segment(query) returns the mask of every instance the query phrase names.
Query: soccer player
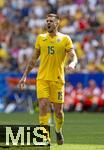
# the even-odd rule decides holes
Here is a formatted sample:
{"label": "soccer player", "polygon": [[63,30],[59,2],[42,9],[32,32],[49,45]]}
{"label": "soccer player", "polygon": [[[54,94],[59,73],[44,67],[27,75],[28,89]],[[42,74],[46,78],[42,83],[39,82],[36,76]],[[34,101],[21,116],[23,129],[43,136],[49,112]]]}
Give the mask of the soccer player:
{"label": "soccer player", "polygon": [[[75,52],[73,46],[71,38],[67,35],[58,32],[59,20],[60,20],[58,15],[54,14],[48,14],[46,18],[46,24],[47,30],[48,32],[44,34],[39,34],[36,40],[34,53],[33,54],[31,59],[19,83],[20,89],[24,89],[23,88],[25,84],[26,78],[30,71],[33,69],[36,62],[39,57],[40,57],[40,62],[39,69],[37,77],[37,84],[36,82],[37,90],[37,97],[39,101],[39,123],[42,125],[47,125],[48,123],[47,110],[47,103],[50,99],[51,104],[52,102],[53,104],[55,115],[55,129],[57,144],[61,146],[64,142],[64,140],[62,132],[62,127],[64,119],[63,107],[64,99],[64,69],[67,71],[71,72],[74,70],[77,63],[77,57]],[[64,68],[65,58],[66,56],[70,58],[71,58],[71,62],[65,67]]]}

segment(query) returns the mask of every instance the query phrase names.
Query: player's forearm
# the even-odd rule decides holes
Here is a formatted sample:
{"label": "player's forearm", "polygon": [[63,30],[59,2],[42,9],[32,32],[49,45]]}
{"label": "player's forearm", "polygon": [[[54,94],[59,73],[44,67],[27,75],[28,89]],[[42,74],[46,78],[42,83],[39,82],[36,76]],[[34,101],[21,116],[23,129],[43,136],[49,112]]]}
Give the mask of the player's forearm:
{"label": "player's forearm", "polygon": [[23,76],[25,76],[26,77],[30,72],[33,68],[35,64],[36,63],[31,60],[27,66]]}
{"label": "player's forearm", "polygon": [[71,52],[71,61],[69,65],[70,67],[75,68],[75,66],[76,66],[78,61],[77,56],[74,50],[74,48]]}
{"label": "player's forearm", "polygon": [[25,71],[23,75],[25,78],[27,76],[34,67],[38,58],[40,54],[40,53],[36,51],[33,55],[27,66]]}

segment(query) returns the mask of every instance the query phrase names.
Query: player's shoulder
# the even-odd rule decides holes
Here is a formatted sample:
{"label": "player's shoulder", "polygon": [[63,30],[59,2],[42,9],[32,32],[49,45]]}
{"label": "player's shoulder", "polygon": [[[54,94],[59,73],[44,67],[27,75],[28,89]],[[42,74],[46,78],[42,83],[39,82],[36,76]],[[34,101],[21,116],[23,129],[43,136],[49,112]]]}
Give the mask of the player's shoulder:
{"label": "player's shoulder", "polygon": [[70,37],[70,36],[66,34],[59,32],[58,31],[58,36],[63,37],[65,39],[71,38]]}
{"label": "player's shoulder", "polygon": [[44,34],[39,34],[38,37],[39,38],[43,39],[44,38],[47,36],[47,33],[42,33]]}

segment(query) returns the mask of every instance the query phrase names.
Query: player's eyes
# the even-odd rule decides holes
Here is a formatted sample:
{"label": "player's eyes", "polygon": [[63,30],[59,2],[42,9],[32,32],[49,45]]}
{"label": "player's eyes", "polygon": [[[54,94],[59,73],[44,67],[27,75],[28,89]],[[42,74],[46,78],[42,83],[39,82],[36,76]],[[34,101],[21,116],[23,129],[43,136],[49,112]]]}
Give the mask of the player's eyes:
{"label": "player's eyes", "polygon": [[51,22],[52,24],[53,20],[48,20],[45,22],[50,23]]}

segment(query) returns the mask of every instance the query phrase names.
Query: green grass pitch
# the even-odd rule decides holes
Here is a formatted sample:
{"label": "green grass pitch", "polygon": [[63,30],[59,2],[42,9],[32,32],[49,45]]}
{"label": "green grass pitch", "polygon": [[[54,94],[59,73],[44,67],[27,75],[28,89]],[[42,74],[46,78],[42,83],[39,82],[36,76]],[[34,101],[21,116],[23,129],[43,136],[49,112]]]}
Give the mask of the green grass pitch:
{"label": "green grass pitch", "polygon": [[[61,146],[58,146],[55,141],[54,127],[51,127],[51,136],[52,146],[49,148],[52,150],[104,150],[104,114],[102,113],[78,113],[80,114],[74,113],[65,113],[65,121],[63,129],[63,132],[65,140],[65,144]],[[18,113],[6,114],[0,113],[0,124],[37,124],[38,122],[38,113],[31,114],[27,113]],[[25,150],[45,150],[42,148],[29,147],[25,146],[26,147],[16,147],[4,148],[7,150],[7,149],[10,150]],[[0,149],[5,149],[1,147],[0,147]]]}

